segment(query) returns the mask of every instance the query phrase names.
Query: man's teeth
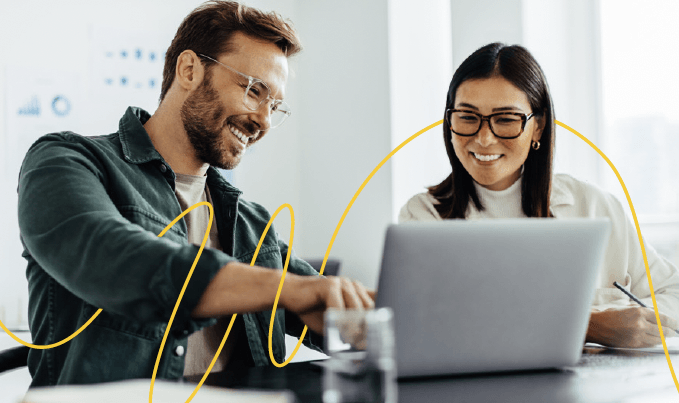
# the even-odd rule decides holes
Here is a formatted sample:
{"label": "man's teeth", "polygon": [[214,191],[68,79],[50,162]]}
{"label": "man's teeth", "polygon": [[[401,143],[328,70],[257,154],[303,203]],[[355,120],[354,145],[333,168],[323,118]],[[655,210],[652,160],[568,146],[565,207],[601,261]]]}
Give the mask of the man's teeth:
{"label": "man's teeth", "polygon": [[500,154],[486,155],[485,155],[474,153],[473,153],[474,156],[481,161],[491,161],[496,160],[502,156]]}
{"label": "man's teeth", "polygon": [[244,143],[247,144],[249,140],[249,137],[245,136],[241,131],[234,127],[230,125],[228,125],[230,131]]}

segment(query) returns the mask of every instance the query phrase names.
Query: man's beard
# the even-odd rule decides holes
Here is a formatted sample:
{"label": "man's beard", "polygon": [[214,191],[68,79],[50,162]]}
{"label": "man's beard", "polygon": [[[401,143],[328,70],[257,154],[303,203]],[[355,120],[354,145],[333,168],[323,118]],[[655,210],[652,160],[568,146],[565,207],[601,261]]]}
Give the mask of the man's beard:
{"label": "man's beard", "polygon": [[224,129],[229,130],[226,124],[231,118],[224,123],[224,109],[217,93],[212,86],[208,76],[202,83],[184,102],[181,109],[181,116],[185,131],[198,159],[212,166],[224,169],[234,169],[240,161],[243,151],[235,145],[231,145],[221,136]]}

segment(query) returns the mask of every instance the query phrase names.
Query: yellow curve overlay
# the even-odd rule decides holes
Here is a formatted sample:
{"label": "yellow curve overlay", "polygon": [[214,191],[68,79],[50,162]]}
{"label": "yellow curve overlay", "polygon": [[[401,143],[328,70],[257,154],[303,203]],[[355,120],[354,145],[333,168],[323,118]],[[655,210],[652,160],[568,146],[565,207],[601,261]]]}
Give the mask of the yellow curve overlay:
{"label": "yellow curve overlay", "polygon": [[[645,249],[639,225],[632,201],[623,180],[614,165],[603,152],[588,139],[567,125],[556,120],[556,124],[568,130],[583,140],[599,154],[608,164],[616,175],[624,191],[632,213],[643,256],[647,276],[657,322],[662,341],[663,348],[674,383],[679,393],[679,384],[672,366],[660,320]],[[269,330],[268,343],[270,359],[275,366],[280,368],[285,366],[293,359],[301,345],[307,330],[305,326],[297,344],[289,358],[283,363],[276,362],[273,355],[272,346],[272,332],[275,321],[275,313],[287,271],[294,235],[294,212],[290,204],[283,204],[273,214],[261,236],[250,265],[254,265],[264,239],[273,221],[283,208],[289,208],[291,216],[291,225],[289,247],[282,275],[273,306]],[[195,208],[204,205],[208,207],[210,215],[209,222],[201,245],[183,286],[167,325],[155,363],[149,391],[149,403],[152,403],[153,390],[158,367],[167,337],[182,298],[207,241],[214,215],[213,208],[208,202],[201,202],[192,206],[173,220],[157,237],[161,237],[179,220]],[[319,274],[322,275],[331,250],[338,233],[349,211],[360,194],[372,178],[392,156],[410,142],[425,132],[443,123],[441,120],[424,128],[408,138],[391,151],[371,172],[363,182],[350,201],[342,215],[328,245]],[[39,346],[28,343],[15,336],[0,320],[0,327],[16,341],[25,346],[37,349],[48,349],[59,346],[73,339],[88,326],[100,313],[103,309],[99,309],[86,323],[70,336],[56,343]],[[237,315],[234,314],[217,351],[204,375],[186,402],[190,403],[201,387],[214,365],[230,332]]]}
{"label": "yellow curve overlay", "polygon": [[556,120],[555,123],[574,134],[584,141],[598,153],[608,164],[615,174],[621,185],[624,192],[632,214],[642,253],[647,277],[649,284],[650,291],[657,323],[661,337],[664,352],[668,365],[670,371],[677,390],[679,393],[679,383],[672,365],[660,319],[650,272],[645,249],[640,228],[633,204],[630,196],[622,178],[615,166],[605,154],[595,145],[591,141],[569,126]]}

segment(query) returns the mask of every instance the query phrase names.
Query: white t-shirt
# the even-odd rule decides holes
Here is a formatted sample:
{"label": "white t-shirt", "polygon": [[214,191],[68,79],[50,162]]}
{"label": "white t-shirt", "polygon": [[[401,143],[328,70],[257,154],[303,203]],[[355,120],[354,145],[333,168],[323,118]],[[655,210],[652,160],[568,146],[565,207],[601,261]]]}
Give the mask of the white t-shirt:
{"label": "white t-shirt", "polygon": [[[614,196],[594,186],[564,174],[558,174],[553,177],[550,201],[550,210],[556,218],[594,217],[608,217],[612,225],[612,230],[605,256],[603,269],[600,274],[593,306],[594,310],[603,310],[614,307],[635,306],[622,292],[613,286],[614,281],[618,282],[648,305],[652,306],[650,290],[642,253],[635,227],[625,213],[625,209]],[[679,321],[679,272],[675,266],[656,252],[651,246],[645,243],[645,247],[655,295],[659,311]],[[475,183],[476,190],[485,209],[479,212],[471,202],[465,217],[470,220],[492,218],[511,218],[526,217],[521,208],[521,178],[504,191],[491,191]],[[438,202],[428,193],[420,193],[411,198],[402,208],[399,215],[399,222],[411,221],[442,220],[434,206]]]}
{"label": "white t-shirt", "polygon": [[[227,329],[231,316],[219,318],[216,324],[193,333],[188,338],[187,349],[185,359],[184,376],[195,375],[204,375],[218,349],[222,339]],[[200,202],[206,201],[212,203],[206,183],[208,176],[197,176],[176,173],[175,192],[178,201],[183,211]],[[188,213],[184,218],[187,226],[188,242],[199,246],[202,243],[210,216],[208,208],[201,206]],[[234,325],[222,349],[219,357],[212,369],[212,373],[224,370],[235,349],[239,344],[240,338],[246,337],[241,322],[237,320]],[[219,240],[219,236],[216,223],[213,221],[205,248],[212,248],[222,250]]]}

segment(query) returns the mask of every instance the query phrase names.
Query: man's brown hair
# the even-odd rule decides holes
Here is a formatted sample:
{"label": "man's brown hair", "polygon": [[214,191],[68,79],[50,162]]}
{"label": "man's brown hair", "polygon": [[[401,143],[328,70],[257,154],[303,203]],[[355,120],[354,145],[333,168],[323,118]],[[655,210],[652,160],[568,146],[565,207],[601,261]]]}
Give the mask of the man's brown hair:
{"label": "man's brown hair", "polygon": [[[191,50],[198,54],[204,54],[214,58],[231,50],[230,39],[234,33],[239,32],[276,44],[288,57],[294,55],[302,49],[296,32],[289,21],[284,20],[280,15],[274,12],[267,13],[232,1],[215,0],[206,2],[191,12],[182,22],[170,46],[166,52],[160,101],[164,99],[175,77],[177,60],[180,54],[186,50]],[[206,70],[212,67],[207,63]]]}

